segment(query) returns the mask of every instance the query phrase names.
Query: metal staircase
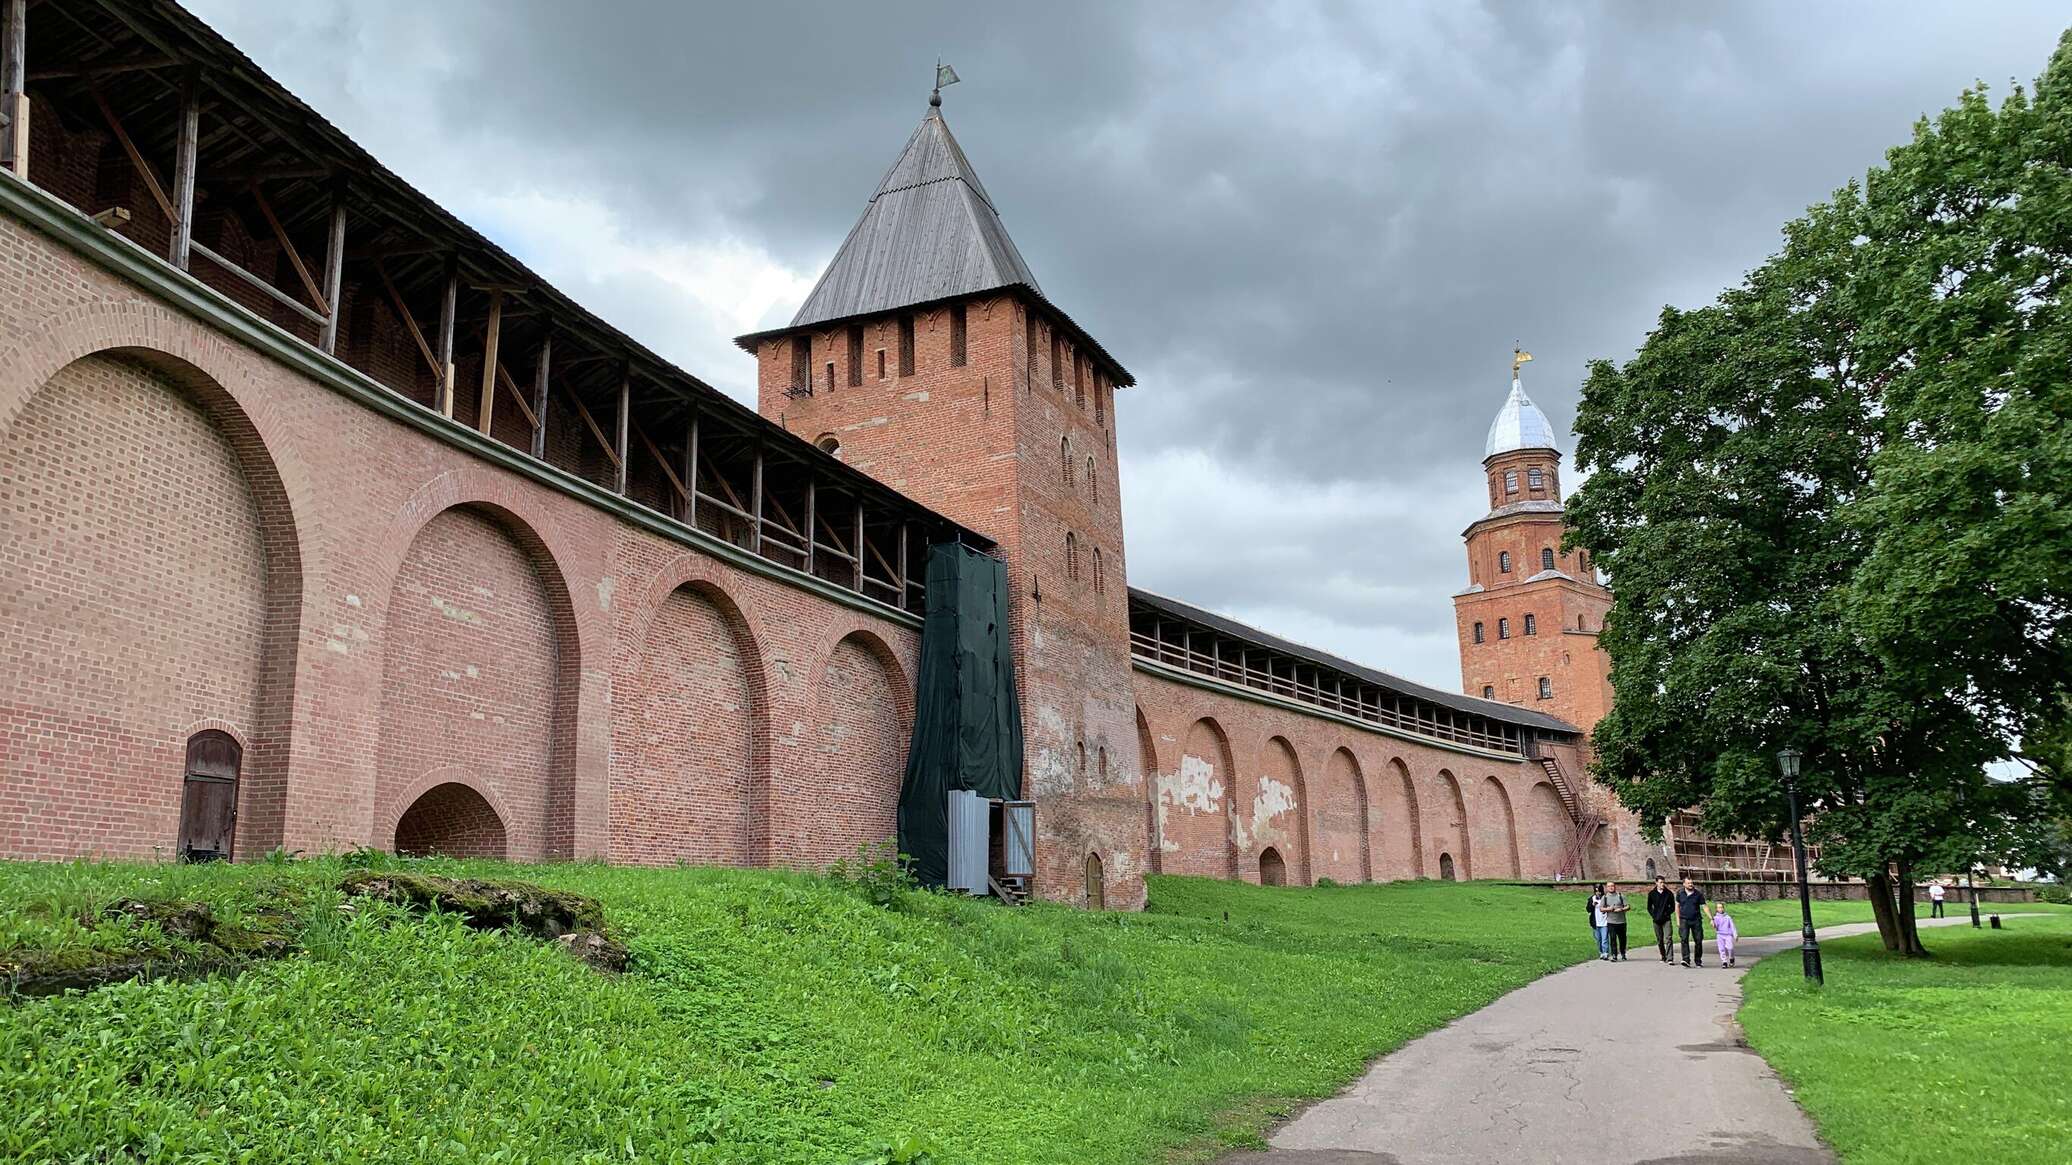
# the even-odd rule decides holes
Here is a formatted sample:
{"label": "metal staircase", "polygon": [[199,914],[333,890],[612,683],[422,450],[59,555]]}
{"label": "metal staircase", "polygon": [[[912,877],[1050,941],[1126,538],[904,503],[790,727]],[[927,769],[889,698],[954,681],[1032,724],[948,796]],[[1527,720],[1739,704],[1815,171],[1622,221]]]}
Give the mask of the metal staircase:
{"label": "metal staircase", "polygon": [[1556,759],[1542,755],[1537,758],[1574,824],[1574,830],[1563,856],[1560,869],[1564,877],[1580,880],[1586,877],[1586,859],[1588,848],[1598,831],[1607,824],[1606,819],[1590,812],[1581,799],[1580,793],[1566,776]]}

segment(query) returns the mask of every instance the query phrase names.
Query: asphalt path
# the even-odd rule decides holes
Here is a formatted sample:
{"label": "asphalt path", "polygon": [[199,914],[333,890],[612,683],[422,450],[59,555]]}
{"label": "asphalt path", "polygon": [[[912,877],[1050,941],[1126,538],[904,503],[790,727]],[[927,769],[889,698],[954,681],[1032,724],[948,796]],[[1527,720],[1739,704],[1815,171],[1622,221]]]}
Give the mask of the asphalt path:
{"label": "asphalt path", "polygon": [[[1223,1165],[1434,1165],[1531,1162],[1553,1165],[1824,1165],[1835,1160],[1773,1070],[1746,1045],[1734,1016],[1742,1000],[1741,977],[1749,965],[1769,954],[1795,958],[1800,936],[1795,933],[1740,940],[1737,968],[1720,968],[1708,933],[1703,969],[1660,962],[1651,938],[1634,944],[1628,963],[1590,962],[1547,976],[1378,1060],[1349,1089],[1298,1114],[1269,1137],[1270,1150],[1229,1155]],[[1873,931],[1872,923],[1823,927],[1822,939]],[[1922,927],[1969,923],[1961,917],[1918,920]]]}

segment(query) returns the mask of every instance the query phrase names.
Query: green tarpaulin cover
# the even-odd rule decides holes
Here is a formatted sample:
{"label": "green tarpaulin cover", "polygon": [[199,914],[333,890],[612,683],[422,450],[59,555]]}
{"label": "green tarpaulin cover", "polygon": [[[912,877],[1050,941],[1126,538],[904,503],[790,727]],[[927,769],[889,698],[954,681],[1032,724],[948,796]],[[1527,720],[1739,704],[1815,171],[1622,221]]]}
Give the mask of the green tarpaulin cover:
{"label": "green tarpaulin cover", "polygon": [[1008,582],[1005,562],[960,544],[944,543],[930,548],[926,579],[926,604],[913,735],[898,810],[899,850],[912,859],[914,875],[926,885],[943,885],[947,874],[948,844],[947,793],[966,788],[992,800],[1018,800],[1022,787],[1023,741],[1008,620]]}

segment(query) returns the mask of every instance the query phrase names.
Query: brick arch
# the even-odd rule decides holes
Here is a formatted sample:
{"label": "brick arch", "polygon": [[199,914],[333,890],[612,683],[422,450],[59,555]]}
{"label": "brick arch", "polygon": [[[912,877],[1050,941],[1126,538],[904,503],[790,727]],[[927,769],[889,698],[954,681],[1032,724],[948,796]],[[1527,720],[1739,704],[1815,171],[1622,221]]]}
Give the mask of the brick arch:
{"label": "brick arch", "polygon": [[[1492,773],[1481,782],[1480,792],[1488,810],[1479,815],[1483,838],[1479,848],[1486,866],[1493,862],[1507,862],[1507,876],[1517,878],[1522,876],[1522,870],[1519,837],[1511,798],[1502,781]],[[1498,871],[1484,868],[1485,876],[1498,875]]]}
{"label": "brick arch", "polygon": [[508,823],[511,819],[511,811],[504,801],[469,768],[459,765],[448,765],[430,769],[402,787],[393,805],[386,807],[376,823],[376,842],[382,846],[392,846],[397,827],[409,808],[436,787],[447,784],[465,786],[479,796],[496,815],[500,822]]}
{"label": "brick arch", "polygon": [[[370,556],[368,577],[377,583],[366,600],[369,624],[380,629],[369,657],[370,705],[383,709],[375,753],[387,753],[392,714],[390,696],[397,618],[392,602],[411,554],[434,524],[449,515],[486,523],[515,547],[535,576],[547,618],[546,633],[554,656],[547,688],[553,700],[545,721],[546,756],[528,777],[513,767],[513,779],[538,780],[545,785],[537,817],[521,812],[503,814],[514,857],[563,859],[601,853],[609,785],[607,748],[583,748],[575,726],[584,720],[583,661],[603,658],[604,631],[595,604],[576,600],[562,563],[577,560],[569,547],[557,548],[558,528],[536,498],[504,475],[470,465],[445,473],[424,484],[401,506]],[[378,773],[370,791],[377,816],[393,811],[393,794],[382,790]],[[502,758],[515,767],[522,758],[514,754]]]}
{"label": "brick arch", "polygon": [[1391,879],[1421,877],[1427,872],[1424,844],[1425,834],[1417,789],[1406,763],[1399,757],[1390,757],[1379,783],[1378,804],[1371,802],[1370,851],[1376,854],[1376,863],[1381,875]]}
{"label": "brick arch", "polygon": [[1308,810],[1313,850],[1310,863],[1312,876],[1327,876],[1341,882],[1364,882],[1373,880],[1368,789],[1365,776],[1357,758],[1349,748],[1338,747],[1327,759],[1318,781],[1313,804]]}
{"label": "brick arch", "polygon": [[[1249,803],[1235,805],[1246,837],[1243,846],[1248,872],[1257,873],[1260,858],[1267,849],[1275,849],[1286,865],[1287,875],[1293,884],[1306,885],[1311,881],[1309,846],[1309,801],[1303,765],[1292,743],[1284,735],[1274,734],[1261,746],[1253,778],[1245,784],[1253,794]],[[1289,789],[1294,803],[1282,805],[1266,786],[1269,779]]]}
{"label": "brick arch", "polygon": [[[736,653],[747,700],[745,782],[739,798],[743,812],[740,852],[735,855],[704,853],[690,855],[690,860],[722,860],[736,864],[765,865],[772,863],[772,695],[763,644],[770,642],[758,612],[735,597],[754,593],[734,571],[702,554],[688,553],[664,564],[653,574],[631,619],[633,632],[615,643],[615,705],[620,709],[659,695],[643,686],[663,611],[684,591],[715,611]],[[684,856],[666,845],[628,844],[623,827],[628,809],[621,784],[620,761],[637,755],[648,732],[643,715],[627,715],[619,709],[612,718],[614,768],[611,841],[615,861],[664,862]],[[692,808],[686,803],[644,807],[640,812],[678,815]],[[618,693],[621,681],[635,687],[628,693]]]}
{"label": "brick arch", "polygon": [[1157,794],[1158,829],[1165,848],[1161,867],[1167,872],[1237,879],[1239,875],[1237,796],[1237,768],[1227,732],[1215,717],[1205,716],[1193,720],[1183,736],[1170,773],[1160,772]]}
{"label": "brick arch", "polygon": [[[202,421],[226,448],[257,521],[254,535],[261,557],[253,682],[238,735],[244,747],[235,856],[251,857],[281,844],[286,812],[306,560],[298,512],[306,509],[311,492],[296,460],[276,457],[284,441],[271,397],[254,386],[250,356],[177,314],[155,306],[98,302],[71,308],[28,323],[18,341],[0,353],[0,441],[8,441],[32,403],[70,369],[94,358],[133,368],[154,385],[199,411]],[[96,793],[79,809],[113,828],[97,835],[104,852],[141,856],[176,840],[181,758],[188,737],[169,719],[125,716],[119,731],[141,734],[111,751],[102,725],[90,730],[97,742],[83,767],[128,788],[121,806]],[[64,740],[63,707],[46,708],[33,730],[47,755],[51,739]],[[58,852],[15,842],[7,847],[16,854]],[[111,770],[110,752],[128,756],[129,772]],[[112,714],[104,700],[92,712],[96,722]],[[166,706],[157,712],[184,721],[194,718]],[[182,684],[182,698],[198,698],[201,690]],[[118,581],[102,574],[88,585],[117,585]],[[0,741],[18,729],[14,724],[0,724]],[[25,809],[13,815],[28,824],[36,812]],[[0,819],[11,815],[0,800]],[[21,579],[25,568],[9,567]]]}
{"label": "brick arch", "polygon": [[1529,875],[1538,878],[1551,878],[1561,871],[1568,841],[1573,831],[1571,819],[1557,792],[1549,781],[1539,779],[1529,788],[1524,799],[1525,819],[1523,838],[1524,859]]}
{"label": "brick arch", "polygon": [[[821,639],[808,680],[812,714],[802,735],[806,747],[795,788],[773,791],[772,800],[780,804],[776,818],[792,846],[773,846],[773,859],[818,866],[854,854],[858,846],[896,837],[897,805],[912,728],[915,696],[905,666],[871,621],[859,614],[836,620]],[[857,700],[856,675],[842,675],[849,668],[863,668],[864,677],[881,682],[892,702],[891,717],[870,722],[882,707],[867,697]]]}
{"label": "brick arch", "polygon": [[[419,856],[432,851],[451,857],[509,858],[509,811],[491,789],[465,769],[451,765],[425,774],[413,786],[408,796],[400,800],[392,819],[385,821],[378,840],[394,852]],[[405,832],[412,833],[411,844],[406,845]]]}
{"label": "brick arch", "polygon": [[1437,814],[1427,832],[1437,850],[1451,854],[1460,880],[1469,880],[1474,877],[1475,859],[1472,842],[1473,827],[1464,794],[1457,778],[1449,769],[1441,768],[1438,772],[1438,794],[1430,812]]}
{"label": "brick arch", "polygon": [[1160,768],[1158,764],[1154,737],[1142,707],[1138,705],[1135,709],[1138,755],[1138,768],[1145,795],[1147,858],[1148,871],[1154,874],[1162,872],[1162,839],[1160,833],[1158,789]]}

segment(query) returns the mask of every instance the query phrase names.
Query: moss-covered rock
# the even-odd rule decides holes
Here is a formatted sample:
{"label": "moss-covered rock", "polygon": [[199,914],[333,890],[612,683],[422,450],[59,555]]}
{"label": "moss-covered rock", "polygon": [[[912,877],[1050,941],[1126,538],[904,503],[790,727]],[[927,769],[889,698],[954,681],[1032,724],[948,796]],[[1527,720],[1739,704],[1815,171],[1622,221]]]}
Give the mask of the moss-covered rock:
{"label": "moss-covered rock", "polygon": [[629,955],[624,947],[606,933],[602,908],[595,899],[522,881],[456,878],[406,871],[352,870],[340,881],[340,889],[349,896],[372,898],[417,911],[435,910],[461,915],[471,928],[519,934],[543,940],[556,940],[579,959],[602,970],[623,971]]}

